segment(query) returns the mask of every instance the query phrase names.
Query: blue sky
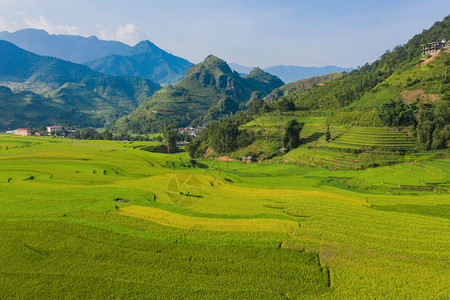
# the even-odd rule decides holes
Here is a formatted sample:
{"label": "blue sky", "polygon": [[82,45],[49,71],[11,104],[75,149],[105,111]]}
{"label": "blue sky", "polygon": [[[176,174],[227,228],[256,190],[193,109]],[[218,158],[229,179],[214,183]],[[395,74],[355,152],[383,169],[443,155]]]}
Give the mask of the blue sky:
{"label": "blue sky", "polygon": [[126,0],[0,0],[0,31],[13,31],[24,28],[40,28],[54,34],[77,34],[85,36],[95,35],[100,38],[118,40],[133,45],[141,40],[148,39],[165,50],[196,63],[202,61],[208,54],[213,54],[227,61],[249,66],[267,67],[281,64],[285,65],[318,66],[334,65],[346,67],[355,67],[375,60],[388,49],[405,42],[414,35],[429,27],[450,13],[450,1],[446,0],[378,0],[317,1],[235,0]]}

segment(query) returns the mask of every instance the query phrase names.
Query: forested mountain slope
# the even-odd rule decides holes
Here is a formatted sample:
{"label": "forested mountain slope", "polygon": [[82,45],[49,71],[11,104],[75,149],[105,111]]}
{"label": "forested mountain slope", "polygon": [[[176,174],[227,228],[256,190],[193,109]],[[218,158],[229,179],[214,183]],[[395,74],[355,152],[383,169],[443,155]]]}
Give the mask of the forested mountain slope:
{"label": "forested mountain slope", "polygon": [[253,97],[260,98],[268,94],[274,89],[284,84],[280,79],[259,69],[253,70],[248,76],[240,77],[238,73],[232,71],[226,62],[210,54],[202,63],[191,67],[186,73],[186,77],[175,85],[166,87],[158,92],[127,117],[118,120],[115,128],[119,131],[144,132],[161,130],[163,126],[171,124],[177,126],[198,125],[206,125],[211,122],[245,107],[247,101]]}

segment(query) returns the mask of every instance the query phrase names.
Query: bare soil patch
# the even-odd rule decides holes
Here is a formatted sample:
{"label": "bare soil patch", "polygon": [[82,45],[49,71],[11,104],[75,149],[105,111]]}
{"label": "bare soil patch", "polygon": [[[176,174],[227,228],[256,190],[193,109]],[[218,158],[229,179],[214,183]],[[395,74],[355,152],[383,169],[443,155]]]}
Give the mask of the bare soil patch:
{"label": "bare soil patch", "polygon": [[421,100],[420,101],[425,103],[436,102],[440,100],[440,95],[438,94],[426,94],[424,90],[420,89],[416,90],[406,90],[400,93],[404,102],[408,104],[414,102],[417,98]]}

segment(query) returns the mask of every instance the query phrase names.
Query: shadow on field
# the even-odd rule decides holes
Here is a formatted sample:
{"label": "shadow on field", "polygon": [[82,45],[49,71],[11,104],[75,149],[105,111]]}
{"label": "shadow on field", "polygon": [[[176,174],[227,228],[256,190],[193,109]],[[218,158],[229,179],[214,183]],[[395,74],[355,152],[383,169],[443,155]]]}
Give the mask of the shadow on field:
{"label": "shadow on field", "polygon": [[322,132],[316,132],[314,133],[308,137],[304,139],[302,139],[303,144],[304,143],[309,142],[313,142],[318,140],[324,135],[326,135]]}

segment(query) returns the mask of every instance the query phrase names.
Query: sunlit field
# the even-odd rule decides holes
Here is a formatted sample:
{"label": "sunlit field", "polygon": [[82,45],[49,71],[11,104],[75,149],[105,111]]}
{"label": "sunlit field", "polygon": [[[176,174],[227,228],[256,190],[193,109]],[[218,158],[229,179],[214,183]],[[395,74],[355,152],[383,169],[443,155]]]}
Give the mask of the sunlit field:
{"label": "sunlit field", "polygon": [[355,299],[370,298],[445,299],[450,298],[450,207],[449,184],[450,162],[445,158],[404,163],[363,170],[338,171],[286,164],[223,162],[212,160],[191,161],[185,152],[171,155],[138,150],[151,142],[84,141],[46,137],[19,137],[0,134],[0,298],[7,298],[191,298],[351,298]]}

